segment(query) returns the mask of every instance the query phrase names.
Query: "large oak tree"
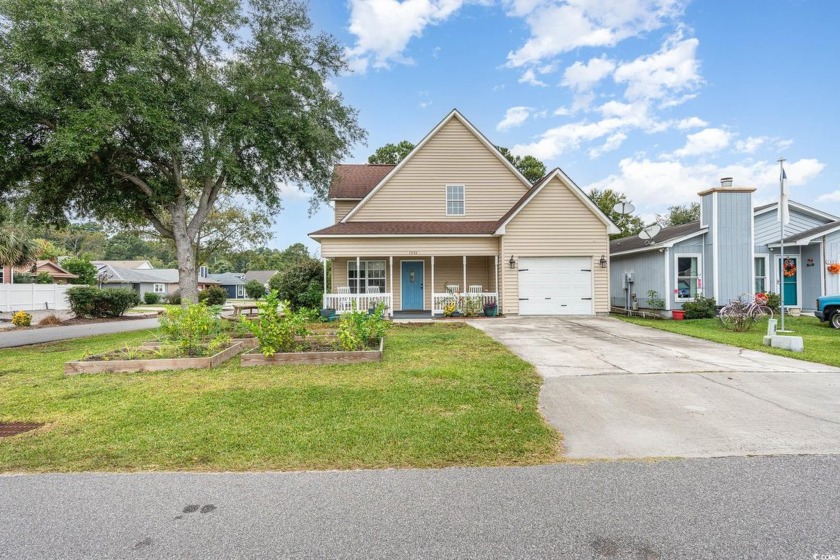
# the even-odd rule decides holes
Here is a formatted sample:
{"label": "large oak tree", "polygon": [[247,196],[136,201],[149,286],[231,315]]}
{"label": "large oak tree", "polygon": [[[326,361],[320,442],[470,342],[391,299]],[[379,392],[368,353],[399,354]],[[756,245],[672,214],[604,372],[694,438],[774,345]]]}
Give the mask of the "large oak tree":
{"label": "large oak tree", "polygon": [[24,191],[43,221],[60,222],[74,215],[131,225],[149,224],[162,236],[175,242],[184,302],[197,298],[195,247],[200,231],[220,197],[238,195],[261,202],[270,211],[280,211],[280,186],[287,183],[311,188],[317,198],[325,198],[334,164],[347,155],[352,144],[365,138],[353,111],[331,87],[328,79],[346,70],[341,47],[329,35],[313,34],[305,4],[289,0],[0,0],[0,126],[3,132],[0,159],[0,188]]}

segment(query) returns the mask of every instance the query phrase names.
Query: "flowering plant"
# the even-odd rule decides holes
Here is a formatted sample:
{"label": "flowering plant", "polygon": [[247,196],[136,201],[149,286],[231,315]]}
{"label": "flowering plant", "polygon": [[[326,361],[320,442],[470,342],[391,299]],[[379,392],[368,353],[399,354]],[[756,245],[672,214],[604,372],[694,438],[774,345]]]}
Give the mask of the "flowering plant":
{"label": "flowering plant", "polygon": [[793,260],[789,259],[785,259],[784,264],[783,271],[784,277],[790,278],[796,276],[797,268]]}
{"label": "flowering plant", "polygon": [[768,303],[769,299],[769,295],[763,292],[760,292],[755,294],[755,303],[759,305],[765,305]]}
{"label": "flowering plant", "polygon": [[829,273],[834,274],[840,274],[840,262],[836,263],[833,263],[828,265],[827,269]]}

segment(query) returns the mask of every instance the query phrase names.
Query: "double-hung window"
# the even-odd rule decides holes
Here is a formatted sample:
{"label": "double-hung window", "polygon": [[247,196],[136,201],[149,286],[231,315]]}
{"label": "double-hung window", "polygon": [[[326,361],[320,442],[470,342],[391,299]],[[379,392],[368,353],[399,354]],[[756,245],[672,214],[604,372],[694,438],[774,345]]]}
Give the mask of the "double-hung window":
{"label": "double-hung window", "polygon": [[700,292],[701,287],[700,266],[700,255],[696,254],[675,254],[676,274],[676,284],[675,295],[677,300],[693,300]]}
{"label": "double-hung window", "polygon": [[465,215],[465,185],[446,185],[446,215]]}
{"label": "double-hung window", "polygon": [[161,294],[166,293],[166,288],[165,284],[161,283],[155,283],[153,286],[153,292],[157,294]]}
{"label": "double-hung window", "polygon": [[236,298],[240,298],[244,297],[245,293],[243,285],[237,285],[236,288]]}
{"label": "double-hung window", "polygon": [[754,289],[755,293],[766,293],[768,285],[767,278],[767,257],[754,257]]}
{"label": "double-hung window", "polygon": [[385,260],[363,260],[359,262],[360,270],[357,271],[356,260],[349,260],[347,268],[347,280],[351,293],[357,294],[371,293],[370,288],[374,287],[378,288],[378,293],[385,293]]}

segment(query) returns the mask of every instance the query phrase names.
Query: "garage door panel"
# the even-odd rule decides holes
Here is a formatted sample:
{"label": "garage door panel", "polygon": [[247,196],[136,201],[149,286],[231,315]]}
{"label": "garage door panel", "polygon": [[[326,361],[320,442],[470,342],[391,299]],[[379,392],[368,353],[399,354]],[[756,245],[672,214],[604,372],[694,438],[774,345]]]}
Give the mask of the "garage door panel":
{"label": "garage door panel", "polygon": [[592,259],[588,257],[522,257],[519,261],[519,293],[520,315],[589,315],[593,314],[592,297]]}

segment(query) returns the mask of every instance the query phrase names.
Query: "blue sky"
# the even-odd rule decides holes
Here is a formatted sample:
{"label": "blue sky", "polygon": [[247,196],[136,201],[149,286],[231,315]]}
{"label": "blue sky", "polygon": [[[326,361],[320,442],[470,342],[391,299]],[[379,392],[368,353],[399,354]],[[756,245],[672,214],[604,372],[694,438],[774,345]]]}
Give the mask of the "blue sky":
{"label": "blue sky", "polygon": [[[757,187],[756,203],[770,202],[778,196],[778,157],[784,156],[793,199],[840,215],[840,168],[837,148],[840,41],[834,28],[840,19],[840,2],[792,0],[686,1],[666,0],[310,0],[310,10],[316,29],[333,34],[345,47],[354,72],[334,80],[334,86],[359,113],[360,124],[369,132],[367,146],[356,146],[351,162],[362,162],[380,145],[405,139],[416,143],[453,108],[457,108],[493,142],[542,159],[549,168],[559,166],[583,188],[613,188],[626,193],[647,220],[671,205],[695,201],[697,191],[716,185],[722,176],[733,176],[736,185]],[[332,210],[326,207],[310,218],[306,196],[291,189],[285,193],[285,210],[276,218],[274,247],[301,241],[318,248],[305,234],[332,223]]]}

